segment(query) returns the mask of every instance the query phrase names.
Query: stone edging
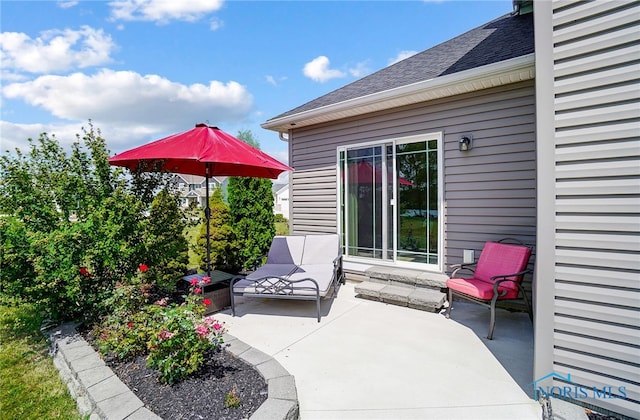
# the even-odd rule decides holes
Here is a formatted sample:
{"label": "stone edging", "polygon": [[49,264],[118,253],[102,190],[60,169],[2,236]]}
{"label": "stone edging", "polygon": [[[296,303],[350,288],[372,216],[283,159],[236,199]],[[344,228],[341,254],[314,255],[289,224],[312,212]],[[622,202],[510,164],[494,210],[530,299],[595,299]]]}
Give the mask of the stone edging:
{"label": "stone edging", "polygon": [[[143,402],[123,383],[76,330],[77,324],[68,323],[52,329],[47,332],[54,364],[77,404],[80,414],[95,419],[162,420],[145,407]],[[268,399],[251,415],[250,420],[269,420],[273,419],[294,420],[299,419],[299,407],[294,377],[287,372],[275,359],[230,335],[224,334],[224,349],[249,364],[263,376],[268,386]]]}

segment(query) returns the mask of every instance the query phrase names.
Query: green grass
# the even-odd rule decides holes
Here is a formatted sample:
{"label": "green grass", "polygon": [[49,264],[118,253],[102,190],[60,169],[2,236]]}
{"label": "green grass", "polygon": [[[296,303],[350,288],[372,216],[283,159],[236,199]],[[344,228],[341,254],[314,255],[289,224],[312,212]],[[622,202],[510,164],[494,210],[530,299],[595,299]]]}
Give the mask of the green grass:
{"label": "green grass", "polygon": [[0,298],[0,419],[82,419],[77,410],[75,401],[69,394],[65,384],[61,380],[48,351],[46,341],[39,330],[41,320],[34,306]]}
{"label": "green grass", "polygon": [[275,222],[276,234],[277,235],[288,235],[289,231],[289,226],[288,222]]}
{"label": "green grass", "polygon": [[200,263],[200,259],[194,250],[194,248],[197,244],[197,238],[199,234],[200,228],[200,224],[195,224],[197,225],[187,227],[184,232],[184,235],[189,245],[188,253],[189,259],[188,268],[195,268],[199,267]]}

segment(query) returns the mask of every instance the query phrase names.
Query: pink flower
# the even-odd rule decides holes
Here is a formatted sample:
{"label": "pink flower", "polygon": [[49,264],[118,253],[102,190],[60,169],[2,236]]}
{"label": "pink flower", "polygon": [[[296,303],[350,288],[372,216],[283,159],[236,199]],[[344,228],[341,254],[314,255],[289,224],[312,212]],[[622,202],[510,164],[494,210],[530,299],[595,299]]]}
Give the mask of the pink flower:
{"label": "pink flower", "polygon": [[195,295],[196,294],[200,294],[202,290],[200,288],[196,287],[194,290]]}
{"label": "pink flower", "polygon": [[202,282],[205,284],[207,284],[211,282],[211,281],[210,277],[206,276],[204,278],[203,276]]}
{"label": "pink flower", "polygon": [[209,332],[208,328],[204,325],[198,325],[195,329],[196,333],[202,337],[205,337]]}
{"label": "pink flower", "polygon": [[148,270],[148,266],[145,264],[140,264],[139,266],[139,270],[142,272],[144,272]]}
{"label": "pink flower", "polygon": [[205,298],[202,303],[207,306],[211,304],[211,300],[207,298]]}
{"label": "pink flower", "polygon": [[164,307],[167,305],[167,299],[165,298],[163,298],[153,303],[159,306]]}
{"label": "pink flower", "polygon": [[210,328],[215,329],[213,330],[219,331],[223,329],[223,325],[216,320],[216,319],[211,316],[207,317],[205,317],[204,320],[205,324]]}
{"label": "pink flower", "polygon": [[195,279],[190,280],[190,282],[191,286],[195,286],[198,285],[198,280],[194,278]]}
{"label": "pink flower", "polygon": [[170,332],[166,330],[164,330],[157,336],[162,340],[169,339],[175,335],[175,333]]}

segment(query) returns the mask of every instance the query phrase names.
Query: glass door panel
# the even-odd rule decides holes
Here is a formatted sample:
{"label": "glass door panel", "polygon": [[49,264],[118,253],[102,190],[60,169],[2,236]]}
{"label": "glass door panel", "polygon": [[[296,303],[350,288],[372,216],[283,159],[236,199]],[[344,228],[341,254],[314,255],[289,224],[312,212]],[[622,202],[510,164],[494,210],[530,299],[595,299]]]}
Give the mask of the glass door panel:
{"label": "glass door panel", "polygon": [[[398,202],[399,206],[397,220],[397,260],[419,263],[437,263],[438,226],[437,209],[437,191],[430,190],[434,182],[437,187],[437,152],[428,148],[428,141],[396,145],[396,159]],[[431,160],[435,157],[435,174],[431,169]]]}
{"label": "glass door panel", "polygon": [[382,202],[382,148],[378,146],[367,148],[348,150],[346,159],[345,182],[347,209],[347,255],[382,259],[382,219],[383,215]]}

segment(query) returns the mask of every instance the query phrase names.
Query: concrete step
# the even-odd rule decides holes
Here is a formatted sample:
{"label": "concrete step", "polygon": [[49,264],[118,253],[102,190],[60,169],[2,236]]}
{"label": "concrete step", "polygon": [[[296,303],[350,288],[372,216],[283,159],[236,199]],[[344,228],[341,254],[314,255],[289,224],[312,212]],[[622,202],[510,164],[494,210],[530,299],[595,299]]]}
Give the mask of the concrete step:
{"label": "concrete step", "polygon": [[403,285],[415,287],[426,287],[436,289],[445,288],[448,276],[444,274],[424,271],[393,267],[378,266],[369,268],[365,271],[368,281],[386,284],[403,286]]}
{"label": "concrete step", "polygon": [[405,306],[421,310],[432,312],[437,312],[444,307],[446,300],[446,294],[437,289],[385,283],[374,281],[365,281],[355,286],[355,291],[358,297],[370,299],[400,306]]}

